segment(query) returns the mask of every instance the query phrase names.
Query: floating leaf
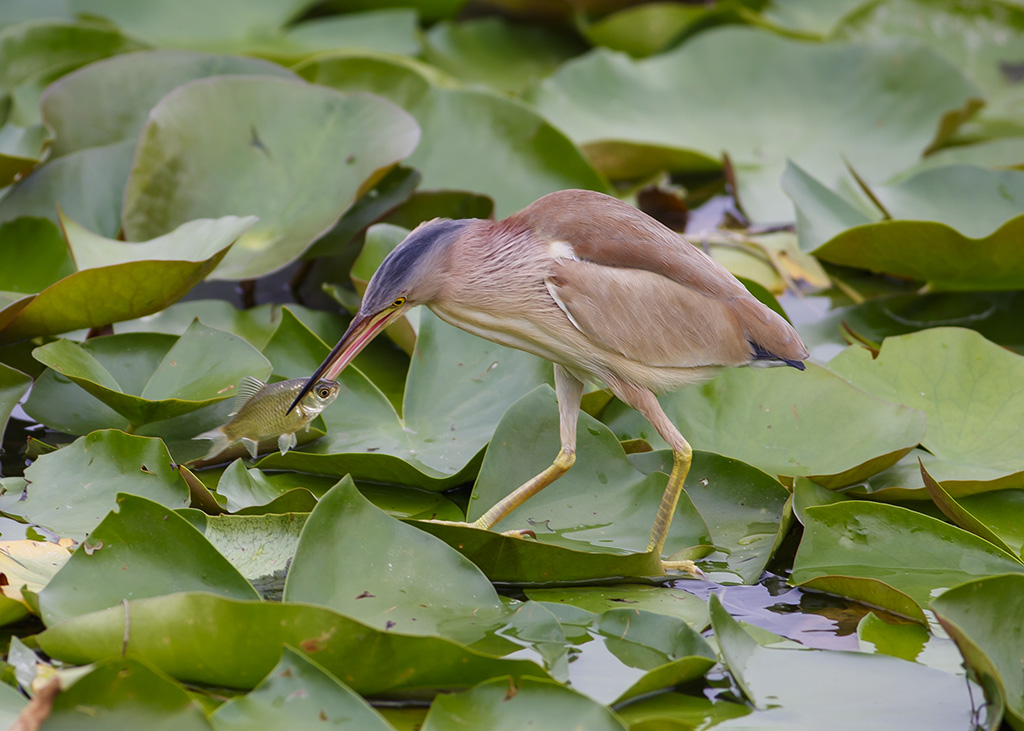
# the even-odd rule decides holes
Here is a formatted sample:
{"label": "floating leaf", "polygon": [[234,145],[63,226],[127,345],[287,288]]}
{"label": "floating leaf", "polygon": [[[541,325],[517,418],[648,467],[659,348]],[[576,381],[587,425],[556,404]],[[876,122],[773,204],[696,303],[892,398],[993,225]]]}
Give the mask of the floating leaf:
{"label": "floating leaf", "polygon": [[46,722],[46,727],[54,729],[74,729],[82,731],[132,731],[139,728],[172,728],[183,731],[208,731],[209,725],[201,708],[178,683],[146,662],[135,659],[113,658],[99,663],[87,674],[57,696],[53,704],[53,710]]}
{"label": "floating leaf", "polygon": [[[344,479],[322,498],[306,523],[285,586],[284,600],[325,606],[375,627],[407,634],[443,636],[470,644],[508,613],[489,581],[473,564],[443,542],[385,515],[359,494],[350,478]],[[411,582],[416,584],[416,592],[408,591]]]}
{"label": "floating leaf", "polygon": [[652,731],[699,728],[703,724],[710,723],[716,725],[751,713],[751,708],[746,705],[722,700],[712,700],[676,692],[665,692],[634,701],[616,711],[627,724],[629,728],[635,731]]}
{"label": "floating leaf", "polygon": [[[40,218],[23,217],[0,225],[0,292],[34,294],[75,272],[75,266],[64,239],[56,226]],[[36,256],[26,257],[23,252],[30,248]]]}
{"label": "floating leaf", "polygon": [[[810,363],[804,373],[790,368],[762,369],[729,369],[703,386],[684,388],[659,399],[665,411],[696,450],[711,451],[746,462],[772,475],[813,476],[816,481],[834,488],[852,484],[890,466],[921,441],[925,431],[925,415],[917,410],[885,401],[855,388],[831,371]],[[645,438],[657,447],[667,446],[642,416],[615,402],[605,411],[604,418],[618,438]]]}
{"label": "floating leaf", "polygon": [[[191,221],[180,226],[173,232],[144,243],[128,244],[100,237],[66,218],[61,218],[65,235],[79,271],[47,287],[25,305],[18,303],[8,306],[21,308],[0,333],[0,341],[10,341],[41,335],[52,335],[87,327],[100,327],[114,322],[152,313],[179,299],[208,274],[221,260],[229,247],[241,233],[252,226],[255,219],[230,216],[221,219]],[[0,311],[0,323],[4,318],[4,311]]]}
{"label": "floating leaf", "polygon": [[670,2],[654,2],[632,7],[628,7],[608,15],[595,22],[581,25],[581,32],[593,45],[627,53],[634,57],[645,57],[663,51],[688,30],[703,25],[713,18],[719,12],[715,7],[682,5]]}
{"label": "floating leaf", "polygon": [[256,599],[257,594],[247,580],[194,528],[169,508],[136,495],[120,494],[117,498],[117,508],[89,533],[89,537],[39,594],[39,611],[44,623],[49,626],[130,600],[188,591],[205,591],[237,599]]}
{"label": "floating leaf", "polygon": [[[310,81],[345,91],[369,91],[390,99],[414,116],[422,129],[421,143],[405,163],[423,173],[423,188],[471,191],[486,194],[494,200],[496,217],[506,217],[547,193],[566,188],[607,189],[607,183],[598,175],[575,146],[532,108],[493,93],[477,90],[446,88],[419,65],[399,58],[363,54],[321,57],[299,65],[295,70]],[[461,163],[467,158],[476,161],[472,166]]]}
{"label": "floating leaf", "polygon": [[[343,210],[357,199],[359,192],[414,149],[419,138],[418,126],[410,116],[387,101],[367,95],[345,95],[305,82],[259,77],[213,77],[190,82],[167,95],[153,108],[140,136],[133,168],[126,187],[123,220],[127,240],[140,240],[159,235],[191,219],[235,213],[257,214],[260,222],[240,239],[213,276],[223,279],[254,278],[283,267],[334,225]],[[339,165],[320,164],[327,158],[342,161]],[[230,184],[241,177],[249,182],[244,186]]]}
{"label": "floating leaf", "polygon": [[[936,458],[925,464],[933,477],[958,495],[959,482],[987,481],[1024,472],[1024,434],[1015,415],[1024,409],[1024,394],[1014,385],[1024,380],[1024,358],[988,342],[974,331],[955,328],[935,328],[913,334],[886,339],[877,358],[861,347],[848,348],[830,362],[829,368],[855,385],[879,397],[917,409],[927,414],[927,431],[920,443]],[[920,472],[915,474],[902,469],[899,475],[903,480],[887,484],[908,488],[922,488]]]}
{"label": "floating leaf", "polygon": [[[173,464],[165,446],[160,440],[130,435],[111,430],[94,432],[52,453],[43,455],[24,471],[27,482],[26,498],[16,503],[17,515],[60,536],[81,541],[115,505],[118,493],[129,493],[147,498],[170,508],[182,507],[188,503],[188,487]],[[5,510],[11,513],[12,505],[6,504]]]}
{"label": "floating leaf", "polygon": [[[362,696],[387,693],[391,697],[430,694],[441,689],[466,687],[489,677],[546,677],[545,671],[533,662],[489,657],[442,638],[409,636],[377,630],[325,608],[303,605],[241,601],[200,593],[184,593],[128,602],[132,630],[127,649],[128,657],[142,658],[180,680],[237,688],[253,688],[276,666],[282,645],[294,646]],[[125,607],[118,606],[68,621],[38,634],[39,645],[51,656],[77,665],[123,655]],[[163,642],[166,637],[176,638],[173,643]]]}
{"label": "floating leaf", "polygon": [[1013,170],[992,171],[962,164],[926,170],[893,186],[876,186],[871,193],[884,208],[886,221],[855,211],[852,205],[791,163],[783,177],[783,186],[792,197],[798,213],[801,248],[826,261],[929,282],[933,288],[956,290],[989,289],[1020,289],[1024,284],[1024,259],[1016,245],[1024,228],[1024,172]]}
{"label": "floating leaf", "polygon": [[[752,584],[758,581],[778,545],[789,530],[787,501],[790,494],[778,481],[750,465],[709,452],[695,452],[684,488],[687,495],[707,524],[713,544],[719,553],[708,555],[701,565],[704,572],[713,574],[716,581],[727,583],[734,581],[725,571],[738,575],[743,583]],[[646,473],[656,470],[667,473],[671,470],[673,459],[670,450],[630,455],[633,466]]]}
{"label": "floating leaf", "polygon": [[[922,606],[927,606],[930,599],[949,588],[974,578],[998,573],[1017,572],[1024,573],[1024,562],[971,533],[928,516],[900,507],[864,501],[846,501],[831,505],[807,508],[804,512],[804,534],[796,556],[791,581],[801,585],[819,577],[848,577],[880,581],[903,593]],[[874,604],[891,607],[891,602],[880,603],[876,596]],[[899,606],[892,607],[905,614]]]}
{"label": "floating leaf", "polygon": [[28,391],[32,381],[31,377],[0,362],[0,441],[2,441],[7,422],[14,408]]}
{"label": "floating leaf", "polygon": [[[883,179],[914,162],[934,137],[936,122],[944,112],[961,106],[977,92],[957,71],[930,49],[894,41],[853,44],[813,44],[790,40],[762,30],[735,27],[707,31],[674,50],[639,62],[599,49],[566,64],[536,88],[533,97],[538,109],[598,161],[607,145],[652,146],[717,158],[724,149],[736,168],[738,195],[745,211],[756,221],[790,220],[792,208],[776,183],[788,157],[830,183],[849,163],[868,179]],[[664,169],[660,159],[649,173]],[[750,119],[759,120],[755,130],[750,129]]]}
{"label": "floating leaf", "polygon": [[259,467],[266,470],[286,469],[310,473],[394,483],[441,491],[472,479],[477,470],[476,460],[508,406],[529,390],[550,378],[550,366],[539,358],[483,340],[444,323],[426,311],[422,315],[416,354],[411,363],[404,397],[403,418],[399,418],[386,398],[356,370],[349,368],[338,377],[344,387],[336,402],[322,413],[329,430],[327,438],[284,455],[272,454],[260,460]]}
{"label": "floating leaf", "polygon": [[277,729],[288,731],[299,726],[316,726],[320,724],[335,724],[354,727],[368,731],[393,731],[392,727],[368,703],[306,656],[285,645],[279,664],[247,695],[230,699],[211,714],[210,721],[214,731],[226,731],[258,728],[270,731]]}
{"label": "floating leaf", "polygon": [[1024,626],[1019,622],[1007,619],[1024,616],[1024,577],[1016,573],[974,580],[955,587],[932,601],[931,606],[943,627],[956,642],[969,666],[979,675],[993,679],[1005,701],[1008,724],[1014,729],[1024,728],[1024,677],[1021,673],[1020,658],[1024,656]]}
{"label": "floating leaf", "polygon": [[273,598],[280,599],[286,573],[294,557],[300,534],[307,517],[306,514],[285,513],[281,514],[204,516],[201,526],[197,525],[207,540],[267,599],[272,592]]}
{"label": "floating leaf", "polygon": [[[158,50],[133,53],[96,62],[65,76],[47,88],[40,100],[43,119],[54,132],[56,138],[51,149],[51,159],[86,148],[109,145],[128,140],[134,142],[146,122],[150,110],[166,95],[184,83],[213,76],[248,75],[272,76],[295,79],[294,75],[281,66],[260,59],[170,50]],[[118,94],[107,95],[104,90],[117,88]],[[105,104],[94,103],[101,94]]]}
{"label": "floating leaf", "polygon": [[[822,728],[863,727],[901,723],[932,729],[962,729],[973,723],[974,711],[970,690],[962,677],[884,655],[814,650],[764,649],[725,611],[717,597],[712,594],[709,604],[715,635],[725,664],[743,692],[756,707],[751,717],[720,725],[725,728],[734,727]],[[892,693],[893,682],[912,687],[919,702],[912,706],[899,694]],[[814,692],[815,684],[824,675],[830,677],[835,684],[829,693]]]}
{"label": "floating leaf", "polygon": [[609,709],[553,681],[531,678],[526,678],[512,684],[506,677],[484,682],[463,693],[439,696],[432,704],[422,727],[423,731],[442,731],[462,725],[468,728],[506,729],[523,728],[549,729],[582,728],[595,731],[625,731],[625,727]]}
{"label": "floating leaf", "polygon": [[583,50],[582,45],[570,36],[540,25],[513,24],[503,19],[494,17],[468,20],[457,23],[443,22],[434,25],[425,35],[424,60],[466,82],[484,84],[496,90],[512,94],[520,93],[537,81],[551,73],[562,63]]}
{"label": "floating leaf", "polygon": [[47,130],[41,125],[25,128],[12,124],[5,124],[0,127],[0,186],[6,187],[29,171],[41,161],[46,143],[49,139]]}
{"label": "floating leaf", "polygon": [[[135,427],[188,413],[235,396],[235,386],[247,375],[265,379],[270,371],[268,362],[247,343],[234,335],[210,328],[197,321],[179,339],[169,335],[132,333],[95,338],[80,344],[67,340],[59,340],[36,349],[33,355],[63,377],[69,379],[125,418]],[[29,413],[42,421],[47,419],[28,403]]]}
{"label": "floating leaf", "polygon": [[563,604],[580,608],[590,612],[601,613],[614,609],[626,608],[670,616],[684,621],[696,631],[702,631],[708,624],[706,603],[687,591],[666,586],[650,586],[622,584],[608,587],[579,587],[560,589],[538,588],[528,588],[523,591],[530,599],[541,602]]}
{"label": "floating leaf", "polygon": [[31,540],[4,540],[0,545],[0,624],[9,624],[28,616],[30,608],[23,593],[23,589],[37,594],[68,560],[71,554],[65,546],[55,543]]}
{"label": "floating leaf", "polygon": [[0,202],[0,221],[10,221],[22,216],[46,217],[56,225],[60,225],[60,214],[81,224],[84,228],[110,238],[117,237],[121,229],[120,217],[123,192],[134,154],[135,140],[126,140],[108,146],[83,149],[53,160],[49,160],[11,187],[8,193]]}

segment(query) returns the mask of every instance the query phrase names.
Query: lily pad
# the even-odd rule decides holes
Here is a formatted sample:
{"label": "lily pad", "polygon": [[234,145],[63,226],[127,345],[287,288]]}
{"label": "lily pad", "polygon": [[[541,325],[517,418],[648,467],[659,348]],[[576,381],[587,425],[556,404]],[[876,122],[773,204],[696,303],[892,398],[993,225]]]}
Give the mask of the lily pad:
{"label": "lily pad", "polygon": [[[367,91],[386,97],[413,115],[423,131],[420,144],[404,163],[422,172],[424,188],[462,190],[486,194],[494,200],[496,217],[506,217],[547,193],[566,188],[584,188],[605,191],[608,185],[564,134],[530,107],[488,91],[452,88],[420,65],[402,58],[379,55],[346,55],[318,57],[296,67],[296,72],[315,83],[347,91]],[[475,160],[473,165],[463,164],[462,160]]]}
{"label": "lily pad", "polygon": [[45,147],[49,139],[47,130],[40,125],[25,128],[10,123],[0,126],[0,186],[5,187],[26,174],[42,159]]}
{"label": "lily pad", "polygon": [[710,700],[702,696],[699,697],[678,692],[666,692],[636,700],[616,711],[632,731],[681,731],[699,728],[703,724],[710,723],[715,726],[727,720],[748,715],[752,710],[748,705],[721,700]]}
{"label": "lily pad", "polygon": [[258,465],[263,470],[290,470],[342,477],[349,473],[356,479],[395,483],[439,491],[466,482],[476,474],[478,454],[488,442],[504,411],[523,394],[550,378],[550,366],[539,358],[486,341],[444,323],[427,311],[422,314],[416,353],[410,365],[401,419],[383,394],[353,368],[346,369],[339,378],[344,387],[336,402],[323,412],[329,436],[303,448],[263,458]]}
{"label": "lily pad", "polygon": [[[532,97],[539,110],[597,160],[606,145],[655,146],[717,158],[724,149],[735,166],[739,198],[747,214],[756,222],[791,220],[792,207],[776,183],[788,157],[829,183],[844,171],[847,161],[869,180],[884,179],[916,161],[935,136],[937,123],[944,112],[961,107],[978,91],[938,54],[924,47],[892,40],[853,44],[814,44],[787,39],[763,30],[732,27],[704,32],[675,50],[639,62],[600,48],[566,64],[534,90]],[[759,120],[755,130],[750,129],[750,119]],[[663,169],[661,163],[647,172]]]}
{"label": "lily pad", "polygon": [[138,40],[128,37],[120,30],[102,22],[86,21],[73,22],[40,20],[18,24],[0,30],[0,94],[9,95],[14,103],[8,114],[8,121],[26,127],[39,123],[38,99],[40,94],[50,82],[83,65],[110,56],[144,47]]}
{"label": "lily pad", "polygon": [[30,608],[22,591],[38,593],[52,578],[68,560],[71,554],[65,546],[50,542],[30,540],[5,540],[0,543],[0,621],[4,626],[28,616]]}
{"label": "lily pad", "polygon": [[[971,533],[938,520],[904,508],[865,501],[845,501],[837,504],[807,508],[804,512],[804,534],[795,559],[791,582],[800,585],[821,577],[848,577],[874,580],[902,592],[923,608],[933,598],[953,586],[975,578],[999,573],[1018,572],[1024,574],[1024,562]],[[882,606],[890,607],[887,600]]]}
{"label": "lily pad", "polygon": [[[378,628],[407,634],[441,636],[467,643],[477,640],[508,613],[489,581],[473,564],[443,542],[387,516],[359,494],[350,478],[343,480],[323,497],[306,522],[286,582],[284,600],[325,606]],[[410,582],[416,583],[416,592],[409,592]]]}
{"label": "lily pad", "polygon": [[[255,219],[229,216],[221,219],[191,221],[180,226],[173,232],[144,243],[128,244],[100,237],[66,218],[62,218],[65,237],[79,270],[44,289],[26,304],[17,302],[0,311],[0,323],[8,309],[19,308],[0,333],[0,341],[11,341],[33,336],[57,334],[88,327],[101,327],[117,321],[152,313],[179,299],[201,280],[221,261],[232,242],[253,225]],[[106,296],[98,298],[96,292],[104,292]]]}
{"label": "lily pad", "polygon": [[1020,659],[1024,654],[1024,626],[1019,622],[1006,620],[1024,615],[1024,577],[1016,573],[979,579],[959,585],[932,601],[931,606],[943,627],[956,642],[968,664],[977,674],[994,680],[1005,702],[1008,722],[1013,729],[1024,728],[1024,678],[1020,671]]}
{"label": "lily pad", "polygon": [[31,377],[0,362],[0,441],[2,441],[7,422],[14,408],[28,391],[32,381]]}
{"label": "lily pad", "polygon": [[[295,75],[279,65],[260,59],[171,50],[154,50],[122,55],[91,64],[63,77],[47,88],[40,100],[43,120],[54,131],[55,139],[50,151],[51,159],[86,148],[109,145],[128,140],[134,142],[146,122],[150,110],[166,95],[184,83],[211,76],[254,75],[295,79]],[[117,88],[118,94],[104,93],[111,88]],[[95,100],[102,96],[104,104],[96,104]]]}
{"label": "lily pad", "polygon": [[496,678],[482,683],[463,693],[439,696],[432,704],[422,727],[423,731],[444,731],[458,726],[503,731],[526,728],[542,731],[555,731],[572,727],[598,731],[625,731],[625,727],[608,708],[553,681],[529,678],[513,683],[507,678]]}
{"label": "lily pad", "polygon": [[54,452],[41,456],[24,471],[27,485],[25,498],[15,503],[5,503],[5,510],[10,513],[16,505],[16,515],[59,536],[81,541],[116,504],[116,496],[123,492],[145,497],[172,509],[188,504],[188,487],[174,466],[165,446],[160,440],[130,435],[111,430],[93,432]]}
{"label": "lily pad", "polygon": [[[36,349],[33,355],[63,377],[69,379],[125,418],[135,427],[188,413],[234,396],[237,383],[246,375],[262,378],[269,376],[270,367],[266,360],[246,342],[236,336],[210,328],[197,321],[179,338],[168,335],[132,333],[95,338],[80,344],[67,340],[59,340]],[[43,422],[46,414],[33,414]],[[35,412],[31,404],[27,404],[30,413]]]}
{"label": "lily pad", "polygon": [[870,191],[882,208],[876,217],[864,214],[843,198],[815,180],[791,163],[783,177],[783,186],[793,199],[798,215],[801,248],[826,261],[929,282],[933,288],[951,290],[1020,289],[1024,284],[1024,257],[1015,245],[1024,230],[1024,172],[1013,170],[996,171],[965,165],[953,165],[923,171],[893,186],[875,186]]}
{"label": "lily pad", "polygon": [[269,513],[254,515],[229,515],[201,516],[201,521],[191,516],[187,517],[207,540],[238,572],[253,585],[263,598],[281,599],[285,576],[294,557],[300,534],[309,514],[303,513]]}
{"label": "lily pad", "polygon": [[50,626],[130,600],[188,591],[206,591],[234,599],[257,599],[256,592],[246,579],[193,527],[167,507],[136,495],[119,494],[116,509],[91,531],[82,546],[40,592],[38,599],[40,615],[46,625]]}
{"label": "lily pad", "polygon": [[120,218],[123,190],[128,177],[134,153],[134,140],[127,140],[106,146],[84,149],[47,162],[13,185],[0,202],[0,221],[10,221],[22,216],[45,217],[60,226],[60,215],[80,223],[84,228],[110,238],[118,237],[121,227]]}
{"label": "lily pad", "polygon": [[653,2],[622,9],[608,15],[593,23],[581,23],[581,32],[593,45],[627,53],[636,58],[649,56],[664,51],[687,31],[705,25],[722,11],[713,6],[693,6],[667,2]]}
{"label": "lily pad", "polygon": [[[372,184],[414,149],[420,136],[415,120],[391,103],[368,95],[344,95],[319,86],[283,79],[227,76],[195,80],[172,91],[153,108],[139,138],[134,164],[127,184],[122,215],[126,239],[140,240],[159,235],[191,219],[242,212],[259,215],[260,222],[244,235],[213,275],[221,279],[254,278],[283,267],[337,222],[341,213],[358,198],[361,189]],[[339,159],[343,165],[322,165],[323,159]],[[244,186],[229,184],[241,176],[249,182]]]}
{"label": "lily pad", "polygon": [[[725,611],[717,597],[713,595],[708,602],[715,634],[725,664],[743,692],[755,706],[754,715],[719,724],[719,728],[775,727],[780,728],[847,728],[897,724],[930,729],[962,729],[973,723],[974,711],[970,690],[962,677],[884,655],[817,650],[771,649],[762,647]],[[926,701],[910,707],[900,695],[891,692],[894,682],[914,688],[915,697]],[[817,683],[825,674],[835,683],[827,695],[816,691]]]}
{"label": "lily pad", "polygon": [[560,64],[584,50],[584,46],[570,36],[540,25],[515,24],[497,17],[466,20],[458,23],[448,22],[436,23],[425,35],[424,60],[468,83],[484,84],[498,91],[514,94],[520,93],[555,70]]}
{"label": "lily pad", "polygon": [[393,731],[393,727],[368,703],[306,656],[287,646],[283,650],[280,662],[263,681],[247,695],[230,699],[216,710],[209,718],[214,731],[228,731],[258,728],[270,731],[278,729],[282,731],[328,723],[373,731]]}
{"label": "lily pad", "polygon": [[[735,581],[727,572],[739,577],[743,583],[752,584],[759,580],[778,545],[788,532],[790,511],[787,504],[790,494],[777,480],[750,465],[709,452],[695,452],[684,488],[687,495],[707,524],[716,553],[706,556],[700,567],[721,583]],[[631,455],[630,460],[634,467],[646,473],[656,470],[667,473],[672,469],[672,452],[663,450]]]}
{"label": "lily pad", "polygon": [[1024,558],[1024,489],[999,489],[957,498],[953,497],[943,486],[932,478],[922,465],[922,476],[926,487],[933,500],[946,516],[957,525],[989,541],[1006,552]]}
{"label": "lily pad", "polygon": [[184,731],[208,731],[209,725],[199,704],[195,702],[181,685],[148,663],[135,659],[111,658],[98,664],[69,688],[61,692],[53,702],[53,709],[46,721],[47,728],[63,731],[130,731],[140,728],[172,728]]}
{"label": "lily pad", "polygon": [[[282,645],[294,646],[355,691],[363,696],[385,694],[392,697],[432,695],[439,690],[469,687],[482,679],[508,676],[545,678],[547,672],[532,662],[490,657],[443,638],[410,636],[374,629],[326,608],[304,605],[240,601],[203,593],[183,593],[128,602],[132,636],[124,649],[125,607],[119,606],[73,619],[37,635],[40,645],[49,656],[79,665],[120,656],[125,650],[129,658],[143,658],[179,680],[236,688],[253,688],[276,666]],[[174,643],[163,642],[166,637],[175,637]]]}
{"label": "lily pad", "polygon": [[[1014,385],[1024,379],[1024,358],[990,342],[974,331],[956,328],[934,328],[913,334],[885,339],[877,358],[862,347],[850,347],[829,363],[829,368],[855,385],[879,397],[917,409],[927,414],[927,431],[920,442],[935,458],[925,464],[933,477],[957,495],[959,486],[951,483],[991,480],[1024,472],[1024,432],[1014,414],[1024,409],[1024,394]],[[888,483],[907,488],[923,488],[919,471],[915,476],[912,471],[901,472],[902,483]]]}
{"label": "lily pad", "polygon": [[[729,369],[703,386],[685,388],[660,398],[663,408],[695,450],[711,451],[746,462],[772,475],[808,476],[830,487],[848,486],[895,463],[921,441],[925,431],[925,415],[917,410],[885,401],[854,387],[833,372],[811,363],[803,373],[790,368],[762,369]],[[620,403],[610,404],[603,418],[618,438],[644,438],[657,447],[667,446],[643,417]]]}
{"label": "lily pad", "polygon": [[626,608],[657,614],[662,614],[683,620],[696,631],[700,632],[708,626],[707,609],[705,602],[689,592],[667,586],[649,586],[622,584],[608,587],[581,587],[561,589],[539,588],[528,588],[523,591],[530,599],[541,602],[568,605],[599,614],[610,610]]}

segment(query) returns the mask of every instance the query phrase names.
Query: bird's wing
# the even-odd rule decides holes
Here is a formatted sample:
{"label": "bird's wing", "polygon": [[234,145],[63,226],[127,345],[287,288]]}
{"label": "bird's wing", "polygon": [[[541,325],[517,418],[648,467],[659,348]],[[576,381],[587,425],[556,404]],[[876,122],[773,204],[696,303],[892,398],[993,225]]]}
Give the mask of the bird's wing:
{"label": "bird's wing", "polygon": [[[799,337],[786,320],[758,301],[719,263],[666,227],[629,205],[614,198],[590,191],[568,190],[546,195],[516,216],[550,242],[563,242],[571,248],[572,256],[580,261],[619,272],[650,273],[657,278],[640,276],[633,280],[635,286],[651,286],[668,298],[661,310],[676,312],[676,332],[682,320],[694,322],[694,327],[720,327],[731,318],[744,337],[737,338],[719,331],[730,343],[767,353],[785,359],[800,361],[808,355]],[[682,288],[682,294],[670,288],[666,292],[659,288],[659,279],[666,279]],[[705,341],[688,334],[689,341],[710,345],[714,332],[705,331]],[[637,293],[636,303],[654,302],[654,293]],[[714,349],[697,351],[710,355],[720,354],[724,344],[720,343]],[[671,337],[672,328],[667,328],[651,338]],[[609,281],[617,281],[611,274],[591,275]],[[659,352],[670,352],[667,347],[658,346]],[[734,350],[731,344],[727,349],[731,354]]]}
{"label": "bird's wing", "polygon": [[739,365],[749,362],[752,356],[751,348],[741,327],[731,312],[728,302],[704,295],[667,278],[644,270],[604,266],[584,261],[564,260],[555,264],[552,276],[547,279],[548,290],[576,328],[594,344],[636,362],[651,366],[682,368],[717,365]]}

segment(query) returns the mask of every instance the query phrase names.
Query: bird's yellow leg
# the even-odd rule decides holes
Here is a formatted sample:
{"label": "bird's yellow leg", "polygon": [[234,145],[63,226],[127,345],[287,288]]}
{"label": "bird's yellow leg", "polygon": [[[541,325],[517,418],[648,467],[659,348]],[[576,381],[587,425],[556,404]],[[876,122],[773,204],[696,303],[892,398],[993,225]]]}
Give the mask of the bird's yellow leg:
{"label": "bird's yellow leg", "polygon": [[[584,381],[561,366],[556,364],[554,368],[555,389],[559,408],[561,450],[550,466],[511,492],[473,522],[429,521],[443,524],[460,525],[487,530],[497,524],[522,504],[566,473],[575,462],[576,431]],[[522,530],[504,531],[505,535],[515,536],[532,535],[532,531]]]}
{"label": "bird's yellow leg", "polygon": [[[473,527],[488,530],[533,496],[565,474],[575,462],[575,452],[562,448],[552,465],[516,489],[497,503],[475,521],[469,524]],[[522,535],[523,531],[507,531],[509,535]]]}

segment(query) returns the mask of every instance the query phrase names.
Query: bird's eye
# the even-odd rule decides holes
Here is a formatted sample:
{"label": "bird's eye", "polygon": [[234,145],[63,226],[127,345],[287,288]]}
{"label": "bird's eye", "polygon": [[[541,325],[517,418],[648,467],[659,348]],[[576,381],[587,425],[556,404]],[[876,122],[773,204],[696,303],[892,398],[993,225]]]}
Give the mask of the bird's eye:
{"label": "bird's eye", "polygon": [[403,297],[399,297],[393,302],[392,307],[396,308],[400,307],[405,304],[407,298]]}

